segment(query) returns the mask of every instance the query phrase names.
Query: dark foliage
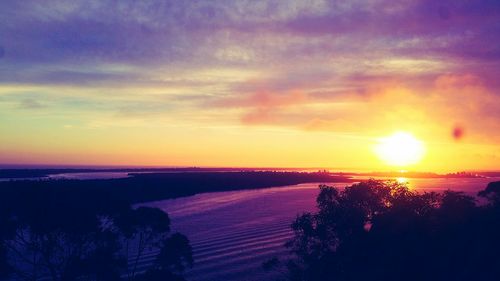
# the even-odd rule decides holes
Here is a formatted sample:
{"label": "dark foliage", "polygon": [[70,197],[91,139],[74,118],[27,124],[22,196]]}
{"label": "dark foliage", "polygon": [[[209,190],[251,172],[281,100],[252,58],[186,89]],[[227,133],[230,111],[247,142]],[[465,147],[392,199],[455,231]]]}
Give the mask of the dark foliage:
{"label": "dark foliage", "polygon": [[[168,215],[159,209],[143,207],[132,209],[127,204],[105,198],[92,198],[81,193],[61,192],[51,189],[43,189],[24,194],[11,193],[9,197],[0,197],[0,279],[69,281],[74,280],[146,280],[144,276],[154,276],[159,280],[183,280],[182,274],[185,268],[192,266],[192,252],[187,238],[179,233],[170,234],[170,221]],[[147,256],[148,261],[139,264]]]}
{"label": "dark foliage", "polygon": [[[288,280],[465,280],[500,280],[500,207],[498,199],[500,194],[499,184],[492,184],[479,195],[488,198],[489,204],[477,205],[475,199],[460,192],[447,191],[443,193],[417,193],[410,190],[405,186],[394,182],[384,182],[371,180],[347,187],[344,191],[323,185],[317,199],[318,213],[306,213],[298,217],[292,225],[295,235],[287,244],[295,257],[285,263]],[[275,260],[271,265],[275,267],[279,265]]]}
{"label": "dark foliage", "polygon": [[490,203],[491,204],[496,205],[500,205],[500,182],[491,182],[493,183],[489,183],[486,189],[480,192],[479,191],[479,195],[488,199]]}
{"label": "dark foliage", "polygon": [[[191,247],[187,238],[179,233],[170,234],[170,221],[167,215],[160,210],[148,208],[130,209],[133,203],[190,195],[201,192],[267,187],[314,181],[327,181],[346,180],[345,178],[322,173],[254,172],[191,172],[178,173],[137,174],[125,179],[93,180],[63,180],[9,181],[0,183],[0,278],[5,278],[9,275],[21,280],[35,280],[46,278],[50,280],[154,280],[182,280],[182,272],[193,264]],[[22,171],[11,171],[11,175],[30,176]],[[50,172],[41,169],[40,173]]]}
{"label": "dark foliage", "polygon": [[0,279],[8,277],[12,270],[8,262],[7,251],[5,241],[13,236],[14,230],[14,226],[8,213],[5,206],[0,206]]}
{"label": "dark foliage", "polygon": [[120,204],[124,205],[192,195],[205,192],[223,191],[281,186],[311,182],[347,182],[347,178],[326,173],[275,172],[185,172],[180,173],[155,173],[133,174],[130,178],[85,180],[47,180],[25,181],[14,181],[0,182],[0,197],[12,198],[17,197],[22,199],[27,194],[41,194],[50,193],[57,197],[63,196],[71,199],[84,198],[93,204],[97,204],[104,208],[110,205],[114,207]]}

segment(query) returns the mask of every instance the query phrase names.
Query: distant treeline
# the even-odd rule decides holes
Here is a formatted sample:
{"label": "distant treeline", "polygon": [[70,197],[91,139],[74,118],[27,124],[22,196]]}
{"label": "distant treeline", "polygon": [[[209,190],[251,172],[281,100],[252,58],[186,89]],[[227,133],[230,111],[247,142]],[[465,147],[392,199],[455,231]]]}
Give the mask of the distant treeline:
{"label": "distant treeline", "polygon": [[129,204],[187,196],[203,192],[224,191],[271,187],[313,182],[349,182],[349,178],[322,173],[288,172],[185,172],[181,173],[160,173],[132,174],[130,178],[89,180],[54,180],[14,181],[0,182],[0,196],[22,200],[25,195],[39,193],[80,198],[94,204]]}
{"label": "distant treeline", "polygon": [[73,173],[106,173],[113,172],[136,173],[150,173],[173,172],[235,172],[270,171],[293,171],[297,172],[306,170],[311,171],[316,169],[290,168],[232,168],[224,167],[220,168],[214,167],[215,168],[193,167],[179,167],[177,168],[98,168],[35,168],[31,169],[23,168],[8,168],[0,169],[0,179],[10,178],[14,179],[19,178],[34,178],[47,177],[51,175],[55,175]]}
{"label": "distant treeline", "polygon": [[193,167],[191,168],[187,167],[185,168],[105,168],[101,169],[89,168],[55,168],[33,169],[0,169],[0,178],[33,178],[46,177],[50,175],[54,175],[72,173],[98,173],[121,172],[129,173],[152,172],[185,172],[208,171],[216,171],[212,168],[204,169]]}

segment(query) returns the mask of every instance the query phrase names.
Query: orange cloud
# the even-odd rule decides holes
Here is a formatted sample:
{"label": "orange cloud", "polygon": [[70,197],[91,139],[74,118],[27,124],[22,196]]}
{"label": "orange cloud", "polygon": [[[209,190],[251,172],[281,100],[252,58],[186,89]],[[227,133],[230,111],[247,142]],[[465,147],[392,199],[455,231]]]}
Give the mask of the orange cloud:
{"label": "orange cloud", "polygon": [[240,119],[242,123],[247,125],[266,124],[270,124],[279,123],[283,119],[280,115],[287,108],[307,103],[308,102],[308,98],[306,94],[300,91],[291,91],[283,93],[279,92],[260,91],[242,98],[233,98],[220,100],[215,103],[215,106],[237,108],[242,108],[244,111]]}
{"label": "orange cloud", "polygon": [[268,92],[259,92],[249,97],[246,105],[252,108],[241,117],[241,122],[248,125],[263,124],[267,124],[279,122],[280,117],[279,114],[282,109],[290,106],[299,105],[307,102],[307,96],[302,92],[295,91],[285,94],[272,94]]}

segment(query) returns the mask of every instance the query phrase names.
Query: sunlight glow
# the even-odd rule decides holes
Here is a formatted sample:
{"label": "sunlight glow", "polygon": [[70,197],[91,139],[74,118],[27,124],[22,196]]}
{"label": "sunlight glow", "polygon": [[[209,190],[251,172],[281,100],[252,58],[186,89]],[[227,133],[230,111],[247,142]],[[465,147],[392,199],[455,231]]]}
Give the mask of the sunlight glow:
{"label": "sunlight glow", "polygon": [[422,158],[425,152],[423,143],[410,134],[405,132],[397,132],[390,136],[381,139],[375,148],[375,151],[379,158],[389,165],[401,167],[407,166],[418,163]]}
{"label": "sunlight glow", "polygon": [[404,177],[400,177],[396,178],[397,183],[403,184],[407,184],[408,183],[408,179]]}

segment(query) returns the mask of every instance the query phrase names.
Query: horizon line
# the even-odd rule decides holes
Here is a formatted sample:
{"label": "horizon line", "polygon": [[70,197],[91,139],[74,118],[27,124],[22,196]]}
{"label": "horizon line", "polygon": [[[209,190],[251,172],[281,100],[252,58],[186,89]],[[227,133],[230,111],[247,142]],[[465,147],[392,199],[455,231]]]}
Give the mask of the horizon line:
{"label": "horizon line", "polygon": [[0,170],[13,169],[25,169],[29,170],[44,169],[93,169],[97,170],[102,169],[190,169],[233,169],[256,170],[327,170],[330,172],[342,172],[346,171],[356,173],[362,172],[367,173],[422,173],[447,174],[465,172],[500,172],[500,169],[494,170],[469,169],[450,171],[426,171],[406,169],[397,169],[377,170],[365,168],[351,168],[345,167],[341,168],[337,167],[290,167],[250,166],[207,166],[185,165],[110,165],[98,164],[99,165],[84,164],[22,164],[0,163]]}

